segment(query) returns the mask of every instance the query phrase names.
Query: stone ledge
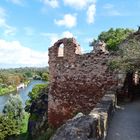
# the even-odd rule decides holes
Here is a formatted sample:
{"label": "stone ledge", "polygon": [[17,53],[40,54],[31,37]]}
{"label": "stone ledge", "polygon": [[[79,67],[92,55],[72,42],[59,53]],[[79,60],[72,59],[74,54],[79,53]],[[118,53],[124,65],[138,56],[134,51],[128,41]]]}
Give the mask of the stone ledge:
{"label": "stone ledge", "polygon": [[98,135],[97,140],[105,140],[107,135],[108,126],[111,118],[115,110],[116,104],[116,93],[114,92],[110,93],[112,94],[107,94],[102,98],[101,102],[97,104],[95,108],[91,111],[89,115],[90,115],[97,118],[98,120]]}
{"label": "stone ledge", "polygon": [[108,94],[104,95],[104,96],[102,99],[90,113],[89,115],[83,115],[81,112],[72,119],[68,121],[57,130],[55,134],[51,139],[52,140],[105,140],[106,138],[108,127],[109,123],[113,113],[114,113],[116,105],[116,95],[114,91]]}

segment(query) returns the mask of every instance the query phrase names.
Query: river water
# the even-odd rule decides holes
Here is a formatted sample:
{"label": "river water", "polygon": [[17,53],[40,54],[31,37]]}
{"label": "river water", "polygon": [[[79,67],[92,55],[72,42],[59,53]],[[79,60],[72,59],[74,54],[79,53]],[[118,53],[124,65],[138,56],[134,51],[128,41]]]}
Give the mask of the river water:
{"label": "river water", "polygon": [[[21,98],[23,105],[24,107],[25,105],[25,103],[28,98],[29,100],[28,93],[33,90],[32,89],[35,85],[39,84],[43,84],[44,83],[45,84],[47,82],[40,80],[32,80],[28,85],[28,86],[23,89],[20,89],[17,94],[19,94]],[[4,106],[8,100],[8,98],[11,96],[9,94],[7,95],[0,96],[0,114],[2,111]]]}

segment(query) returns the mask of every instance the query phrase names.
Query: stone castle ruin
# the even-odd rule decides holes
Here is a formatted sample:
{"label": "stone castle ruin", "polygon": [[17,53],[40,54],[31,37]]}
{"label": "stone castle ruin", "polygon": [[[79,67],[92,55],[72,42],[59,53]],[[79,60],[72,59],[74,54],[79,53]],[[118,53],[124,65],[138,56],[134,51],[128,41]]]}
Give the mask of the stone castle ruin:
{"label": "stone castle ruin", "polygon": [[107,63],[113,58],[113,54],[112,56],[105,48],[105,44],[103,42],[99,42],[99,44],[94,51],[90,52],[92,53],[81,54],[80,47],[74,38],[63,38],[65,39],[58,40],[53,46],[49,48],[49,68],[50,76],[48,106],[48,119],[49,123],[55,127],[57,127],[64,123],[67,120],[73,117],[76,113],[81,112],[87,114],[89,113],[101,99],[107,90],[111,89],[117,82],[115,73],[109,70]]}
{"label": "stone castle ruin", "polygon": [[109,52],[106,48],[106,43],[103,41],[99,40],[99,42],[98,40],[94,46],[93,51],[94,52],[96,53],[97,51],[101,51],[105,53],[106,54],[110,53]]}

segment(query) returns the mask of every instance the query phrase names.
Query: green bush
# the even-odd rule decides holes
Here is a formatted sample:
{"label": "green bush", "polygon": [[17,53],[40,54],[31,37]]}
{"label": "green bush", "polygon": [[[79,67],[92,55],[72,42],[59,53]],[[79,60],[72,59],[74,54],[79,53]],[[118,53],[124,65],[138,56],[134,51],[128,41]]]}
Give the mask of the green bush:
{"label": "green bush", "polygon": [[19,134],[20,134],[20,130],[18,125],[17,124],[16,120],[12,119],[9,117],[5,115],[0,115],[0,136],[1,140],[5,140],[7,137],[15,135],[13,136],[15,136]]}

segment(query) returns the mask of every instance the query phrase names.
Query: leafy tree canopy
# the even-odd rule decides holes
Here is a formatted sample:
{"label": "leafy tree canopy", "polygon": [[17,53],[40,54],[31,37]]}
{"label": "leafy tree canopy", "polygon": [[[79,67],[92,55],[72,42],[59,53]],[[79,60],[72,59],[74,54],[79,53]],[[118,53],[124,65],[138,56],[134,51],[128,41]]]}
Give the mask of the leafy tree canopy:
{"label": "leafy tree canopy", "polygon": [[26,101],[26,105],[25,109],[28,113],[30,109],[30,107],[33,102],[34,101],[39,97],[42,92],[43,89],[49,85],[46,84],[39,84],[37,85],[33,88],[31,92],[29,92],[28,97],[29,95],[30,99]]}
{"label": "leafy tree canopy", "polygon": [[19,135],[22,127],[23,126],[22,121],[24,117],[24,111],[22,105],[22,103],[19,97],[19,96],[16,95],[16,96],[11,95],[8,101],[4,107],[3,112],[5,114],[0,114],[0,140],[4,140],[8,138],[9,137]]}
{"label": "leafy tree canopy", "polygon": [[97,40],[94,39],[92,43],[91,41],[91,44],[89,45],[94,46],[96,42],[97,41],[100,40],[104,41],[106,43],[107,47],[108,50],[113,51],[117,50],[118,49],[118,45],[132,33],[134,32],[134,30],[126,28],[127,29],[119,28],[115,29],[111,28],[107,31],[101,32],[97,39]]}
{"label": "leafy tree canopy", "polygon": [[17,124],[16,120],[12,120],[12,119],[4,115],[0,115],[0,138],[1,140],[5,140],[8,136],[17,135],[20,133],[20,130],[18,125]]}
{"label": "leafy tree canopy", "polygon": [[110,67],[110,68],[115,69],[126,71],[140,71],[140,40],[138,40],[134,38],[131,38],[127,40],[126,43],[122,44],[119,49],[118,52],[119,56],[118,54],[118,57],[117,57],[109,63]]}
{"label": "leafy tree canopy", "polygon": [[17,95],[10,95],[10,97],[5,106],[4,105],[3,113],[9,117],[9,118],[14,119],[15,119],[20,122],[23,118],[24,110],[22,104],[22,102],[19,96]]}

